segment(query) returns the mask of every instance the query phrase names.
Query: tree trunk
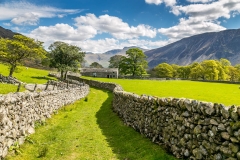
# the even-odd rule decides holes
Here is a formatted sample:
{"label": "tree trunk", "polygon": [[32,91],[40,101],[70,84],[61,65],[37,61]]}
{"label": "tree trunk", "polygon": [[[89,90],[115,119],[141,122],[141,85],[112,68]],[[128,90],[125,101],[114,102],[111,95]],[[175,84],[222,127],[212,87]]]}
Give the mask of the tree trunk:
{"label": "tree trunk", "polygon": [[16,65],[11,65],[10,69],[9,76],[12,77],[13,73],[16,68]]}
{"label": "tree trunk", "polygon": [[68,71],[66,71],[64,75],[64,80],[68,79],[67,78],[67,75]]}
{"label": "tree trunk", "polygon": [[64,72],[63,70],[60,71],[61,73],[60,79],[63,80],[63,76]]}

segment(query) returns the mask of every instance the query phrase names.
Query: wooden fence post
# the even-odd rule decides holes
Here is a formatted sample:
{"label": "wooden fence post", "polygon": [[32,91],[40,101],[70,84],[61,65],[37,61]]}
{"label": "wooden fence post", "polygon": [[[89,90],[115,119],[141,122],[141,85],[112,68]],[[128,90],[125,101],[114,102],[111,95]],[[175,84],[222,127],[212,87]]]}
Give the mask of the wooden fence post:
{"label": "wooden fence post", "polygon": [[19,92],[20,91],[21,83],[18,84],[17,92]]}
{"label": "wooden fence post", "polygon": [[34,93],[37,87],[37,84],[35,84],[33,92],[34,90]]}
{"label": "wooden fence post", "polygon": [[45,91],[46,90],[48,89],[49,82],[49,80],[46,85]]}

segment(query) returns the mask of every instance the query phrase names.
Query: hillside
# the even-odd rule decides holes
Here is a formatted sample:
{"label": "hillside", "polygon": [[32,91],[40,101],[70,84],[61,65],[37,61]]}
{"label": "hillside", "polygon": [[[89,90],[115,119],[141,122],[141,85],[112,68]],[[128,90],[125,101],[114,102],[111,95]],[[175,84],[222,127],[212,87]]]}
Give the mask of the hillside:
{"label": "hillside", "polygon": [[201,34],[182,39],[176,42],[163,47],[151,50],[145,52],[148,58],[147,59],[149,63],[149,67],[152,68],[161,63],[166,62],[170,64],[186,65],[190,64],[194,62],[200,62],[207,59],[216,59],[225,58],[231,61],[232,65],[240,63],[240,29],[233,29],[231,30],[226,30],[219,32],[214,32]]}
{"label": "hillside", "polygon": [[9,30],[4,28],[0,26],[0,37],[5,38],[11,38],[9,39],[13,38],[14,35],[19,33],[11,32],[13,31]]}
{"label": "hillside", "polygon": [[125,55],[126,51],[131,48],[138,48],[142,50],[143,50],[143,52],[147,51],[148,50],[137,47],[134,46],[130,47],[125,47],[122,49],[117,49],[111,50],[101,54],[87,53],[86,52],[85,58],[86,62],[85,66],[89,66],[90,64],[94,62],[98,62],[100,64],[104,67],[107,68],[109,66],[109,62],[108,62],[112,56],[117,55]]}

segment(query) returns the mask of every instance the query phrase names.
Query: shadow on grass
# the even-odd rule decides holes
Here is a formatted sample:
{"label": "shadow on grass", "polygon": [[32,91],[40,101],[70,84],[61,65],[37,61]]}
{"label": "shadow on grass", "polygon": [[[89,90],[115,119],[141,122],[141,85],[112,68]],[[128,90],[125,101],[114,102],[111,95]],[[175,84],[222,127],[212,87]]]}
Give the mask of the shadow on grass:
{"label": "shadow on grass", "polygon": [[169,154],[159,146],[153,143],[142,135],[131,128],[123,124],[121,120],[117,115],[117,114],[112,111],[112,101],[113,95],[112,93],[108,91],[103,91],[108,93],[108,97],[104,103],[102,105],[100,109],[96,114],[98,124],[109,145],[112,149],[113,153],[117,155],[117,157],[121,160],[134,160],[139,159],[146,160],[170,160],[177,159],[175,158]]}
{"label": "shadow on grass", "polygon": [[53,80],[55,79],[50,77],[44,76],[32,76],[31,78],[35,79],[44,80]]}

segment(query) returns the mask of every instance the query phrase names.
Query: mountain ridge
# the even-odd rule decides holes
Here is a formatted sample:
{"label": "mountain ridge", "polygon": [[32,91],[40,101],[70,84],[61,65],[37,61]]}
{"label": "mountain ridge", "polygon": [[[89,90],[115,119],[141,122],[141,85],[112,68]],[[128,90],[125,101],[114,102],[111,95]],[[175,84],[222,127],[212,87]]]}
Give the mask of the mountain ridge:
{"label": "mountain ridge", "polygon": [[187,38],[184,38],[178,41],[159,48],[154,49],[144,52],[148,58],[147,59],[150,69],[154,67],[161,63],[165,62],[171,64],[186,65],[190,64],[194,62],[200,62],[204,60],[211,59],[216,59],[225,58],[229,60],[233,65],[240,63],[240,29],[229,29],[231,30],[226,30],[218,32],[209,32],[197,35],[192,36]]}
{"label": "mountain ridge", "polygon": [[19,33],[14,32],[10,31],[12,30],[6,29],[0,26],[0,37],[5,38],[7,38],[12,39],[14,35],[19,34]]}

